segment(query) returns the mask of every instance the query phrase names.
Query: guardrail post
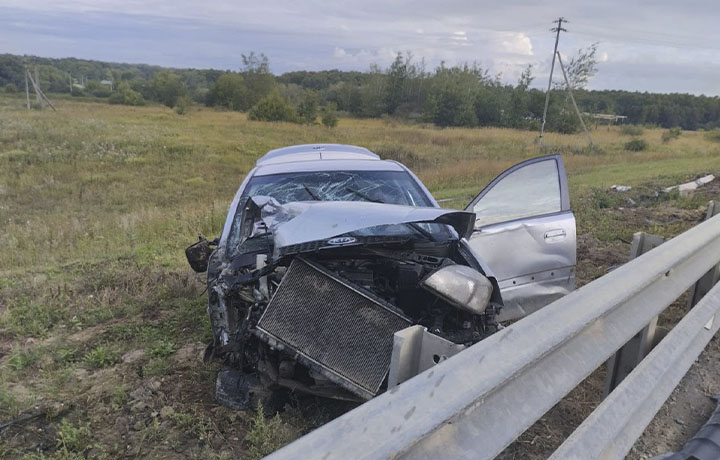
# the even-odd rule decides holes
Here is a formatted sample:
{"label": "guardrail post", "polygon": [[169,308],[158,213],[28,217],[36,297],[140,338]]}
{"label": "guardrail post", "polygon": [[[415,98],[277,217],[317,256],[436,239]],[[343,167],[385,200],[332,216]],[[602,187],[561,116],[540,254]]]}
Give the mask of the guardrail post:
{"label": "guardrail post", "polygon": [[[698,281],[691,290],[688,300],[688,310],[695,306],[699,301],[717,282],[720,278],[720,264],[715,266],[704,275]],[[717,206],[715,201],[709,201],[705,221],[720,213],[720,206]]]}
{"label": "guardrail post", "polygon": [[[642,360],[652,348],[658,319],[658,317],[654,317],[652,321],[642,330],[615,353],[607,362],[607,374],[606,374],[604,395],[607,396]],[[629,261],[635,258],[662,244],[666,240],[662,237],[641,232],[634,233]]]}
{"label": "guardrail post", "polygon": [[[397,386],[273,453],[268,459],[326,458],[330,460],[354,458],[459,458],[492,459],[635,336],[672,303],[686,292],[709,270],[720,262],[720,216],[716,216],[665,242],[659,247],[601,277]],[[652,417],[720,326],[720,286],[716,285],[685,317],[650,354],[609,396],[582,425],[591,429],[571,435],[582,442],[553,455],[553,459],[623,458]],[[613,449],[608,456],[602,453],[608,445]],[[638,254],[644,244],[638,239]]]}

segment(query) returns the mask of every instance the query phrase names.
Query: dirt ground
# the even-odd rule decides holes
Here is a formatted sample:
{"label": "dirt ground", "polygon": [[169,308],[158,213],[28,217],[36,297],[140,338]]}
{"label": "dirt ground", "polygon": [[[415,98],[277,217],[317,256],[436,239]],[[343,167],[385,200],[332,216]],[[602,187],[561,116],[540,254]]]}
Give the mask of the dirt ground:
{"label": "dirt ground", "polygon": [[[707,420],[716,407],[713,396],[720,394],[720,338],[715,336],[660,410],[626,458],[633,460],[645,460],[666,452],[679,450]],[[519,459],[539,460],[547,458],[580,424],[602,400],[606,368],[601,366],[496,458],[500,460]],[[632,198],[621,193],[610,192],[614,199],[622,196],[621,205],[605,210],[618,222],[624,222],[628,228],[638,229],[670,238],[703,221],[706,213],[706,207],[679,208],[672,204],[659,203],[653,190],[642,191],[634,190]],[[578,234],[577,273],[579,287],[628,261],[632,238],[603,241],[589,234]],[[658,329],[668,331],[683,318],[687,303],[687,292],[664,311],[658,322]],[[720,199],[720,183],[716,181],[699,190],[689,199],[698,204]]]}

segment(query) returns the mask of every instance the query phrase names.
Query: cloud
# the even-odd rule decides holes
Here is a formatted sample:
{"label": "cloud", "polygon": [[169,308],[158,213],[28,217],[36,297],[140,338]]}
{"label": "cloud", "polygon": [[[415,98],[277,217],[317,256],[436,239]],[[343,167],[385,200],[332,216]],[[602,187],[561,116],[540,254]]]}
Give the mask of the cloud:
{"label": "cloud", "polygon": [[720,94],[716,77],[720,59],[720,31],[715,23],[720,15],[720,2],[656,0],[652,9],[643,4],[617,0],[596,4],[566,0],[549,0],[545,2],[470,0],[418,0],[398,2],[367,0],[360,4],[346,0],[273,0],[262,2],[223,0],[205,3],[194,0],[64,0],[0,0],[0,38],[6,52],[56,57],[73,56],[83,58],[187,67],[240,68],[240,54],[251,51],[264,52],[270,59],[271,71],[326,69],[367,70],[372,63],[388,67],[398,51],[410,51],[418,60],[424,57],[428,71],[443,61],[448,65],[477,62],[493,73],[502,72],[506,82],[514,81],[524,67],[533,63],[537,84],[548,77],[555,36],[548,31],[555,10],[569,18],[568,32],[561,34],[559,48],[565,58],[596,41],[600,41],[598,75],[590,84],[595,88],[651,88],[655,90]]}
{"label": "cloud", "polygon": [[504,52],[529,56],[533,55],[532,41],[528,36],[523,33],[515,33],[510,35],[501,42],[501,50]]}

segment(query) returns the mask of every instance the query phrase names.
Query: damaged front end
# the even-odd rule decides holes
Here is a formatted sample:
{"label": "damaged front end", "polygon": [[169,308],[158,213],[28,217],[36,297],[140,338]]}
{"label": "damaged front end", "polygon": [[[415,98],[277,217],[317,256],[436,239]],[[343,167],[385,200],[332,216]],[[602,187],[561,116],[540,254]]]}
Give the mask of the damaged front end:
{"label": "damaged front end", "polygon": [[295,202],[282,205],[270,197],[256,197],[247,200],[236,230],[237,240],[218,248],[210,259],[208,274],[209,312],[214,337],[205,358],[221,360],[226,368],[218,375],[217,398],[224,406],[247,408],[255,396],[267,397],[275,390],[283,389],[331,398],[358,401],[367,400],[496,331],[501,302],[496,281],[476,260],[462,238],[472,229],[473,213],[364,202]]}

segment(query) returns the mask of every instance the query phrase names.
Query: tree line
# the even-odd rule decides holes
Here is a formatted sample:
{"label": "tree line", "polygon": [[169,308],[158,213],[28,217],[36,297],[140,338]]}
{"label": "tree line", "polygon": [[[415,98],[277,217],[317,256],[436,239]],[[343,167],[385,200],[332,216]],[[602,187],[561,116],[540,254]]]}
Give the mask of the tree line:
{"label": "tree line", "polygon": [[[7,92],[24,91],[24,68],[38,69],[40,85],[47,92],[108,98],[109,103],[139,105],[149,101],[159,102],[182,112],[192,102],[229,110],[248,112],[249,119],[316,123],[319,116],[323,123],[333,127],[337,122],[336,110],[351,116],[372,118],[387,116],[433,123],[438,126],[494,126],[538,130],[545,101],[545,92],[531,87],[533,79],[532,68],[528,66],[514,85],[503,82],[500,75],[493,75],[476,64],[448,66],[444,64],[428,70],[423,60],[415,60],[411,54],[399,54],[388,68],[373,66],[366,72],[332,70],[290,72],[277,76],[271,73],[268,58],[262,54],[242,55],[241,69],[237,71],[165,68],[141,64],[119,64],[70,58],[54,59],[29,56],[0,55],[0,86]],[[694,130],[720,128],[720,98],[685,94],[659,94],[622,91],[591,91],[584,88],[596,71],[595,51],[598,45],[592,45],[571,58],[566,66],[578,105],[583,112],[625,115],[628,123]],[[551,89],[546,129],[566,133],[577,132],[579,123],[570,105],[564,83]]]}

